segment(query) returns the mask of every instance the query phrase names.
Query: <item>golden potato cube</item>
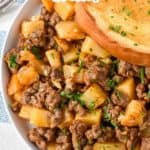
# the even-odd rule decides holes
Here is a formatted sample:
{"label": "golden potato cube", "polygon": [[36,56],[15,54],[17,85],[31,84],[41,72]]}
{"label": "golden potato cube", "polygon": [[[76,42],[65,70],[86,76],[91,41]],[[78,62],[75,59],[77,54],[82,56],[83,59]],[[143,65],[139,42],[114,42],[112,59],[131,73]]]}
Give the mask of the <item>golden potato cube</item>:
{"label": "golden potato cube", "polygon": [[25,51],[21,51],[20,54],[20,61],[24,62],[25,61],[29,62],[29,65],[33,67],[39,74],[47,76],[45,75],[49,74],[46,72],[45,66],[46,67],[42,61],[36,59],[36,58],[30,51],[24,50]]}
{"label": "golden potato cube", "polygon": [[43,109],[37,108],[34,107],[31,112],[30,115],[30,122],[31,124],[36,126],[39,127],[50,127],[50,121],[48,120],[50,120],[48,116],[49,111],[48,113],[48,111]]}
{"label": "golden potato cube", "polygon": [[24,66],[22,67],[21,67],[17,74],[17,77],[19,81],[22,85],[30,85],[35,82],[38,81],[39,77],[39,75],[35,69],[31,66]]}
{"label": "golden potato cube", "polygon": [[69,63],[74,61],[78,59],[78,51],[79,53],[78,49],[73,48],[67,52],[64,54],[63,53],[63,57],[64,63]]}
{"label": "golden potato cube", "polygon": [[31,33],[32,33],[38,30],[40,30],[44,31],[44,22],[42,20],[38,20],[36,21],[23,21],[22,25],[21,26],[21,32],[26,39]]}
{"label": "golden potato cube", "polygon": [[13,74],[10,79],[9,83],[8,84],[8,95],[12,95],[19,91],[23,88],[23,86],[19,81],[17,75],[18,74]]}
{"label": "golden potato cube", "polygon": [[75,74],[73,79],[75,83],[78,83],[83,84],[84,82],[84,77],[85,69],[82,69],[80,70],[79,66],[78,69],[76,73]]}
{"label": "golden potato cube", "polygon": [[26,119],[30,119],[31,114],[33,109],[33,107],[29,105],[23,105],[21,108],[21,109],[19,113],[19,117]]}
{"label": "golden potato cube", "polygon": [[69,65],[64,65],[63,67],[63,71],[65,79],[69,78],[73,78],[78,70],[78,67],[77,66]]}
{"label": "golden potato cube", "polygon": [[102,114],[102,111],[99,109],[97,109],[97,110],[89,112],[84,115],[76,114],[75,120],[79,120],[89,125],[100,125],[101,118]]}
{"label": "golden potato cube", "polygon": [[125,145],[126,144],[120,143],[95,143],[93,147],[93,150],[126,150]]}
{"label": "golden potato cube", "polygon": [[50,64],[53,68],[57,68],[61,67],[62,63],[61,62],[60,52],[53,49],[54,50],[50,50],[46,51],[46,54],[45,52],[47,59],[48,57],[48,60]]}
{"label": "golden potato cube", "polygon": [[69,109],[65,109],[64,114],[64,119],[60,125],[59,124],[59,128],[64,129],[62,128],[69,127],[71,125],[74,119],[74,117],[72,113],[67,110]]}
{"label": "golden potato cube", "polygon": [[133,78],[129,78],[125,80],[119,84],[116,88],[116,89],[122,93],[126,94],[130,99],[134,99],[135,97],[135,82]]}
{"label": "golden potato cube", "polygon": [[63,52],[67,52],[69,50],[70,46],[68,42],[62,39],[57,38],[59,37],[54,37],[55,40],[59,47],[62,48]]}
{"label": "golden potato cube", "polygon": [[62,21],[58,23],[55,27],[57,33],[59,37],[59,38],[69,40],[69,41],[72,40],[76,40],[83,39],[85,36],[83,32],[82,32],[74,21]]}
{"label": "golden potato cube", "polygon": [[48,143],[47,150],[56,150],[56,144],[54,143],[50,143],[49,145]]}
{"label": "golden potato cube", "polygon": [[84,101],[85,104],[88,109],[92,103],[94,106],[94,108],[96,108],[103,104],[104,102],[107,98],[107,97],[106,93],[102,90],[100,86],[96,84],[92,84],[83,94],[82,96],[81,94],[81,100]]}
{"label": "golden potato cube", "polygon": [[55,2],[54,8],[57,13],[61,18],[62,20],[66,20],[71,17],[72,17],[72,16],[74,13],[75,12],[74,7],[74,3],[70,2],[57,2],[56,4]]}
{"label": "golden potato cube", "polygon": [[145,112],[144,107],[142,102],[138,100],[132,100],[128,105],[126,110],[125,115],[121,115],[119,118],[120,121],[123,126],[129,126],[129,127],[141,125],[143,123],[143,119],[145,115]]}
{"label": "golden potato cube", "polygon": [[18,102],[21,102],[22,96],[24,91],[19,91],[15,93],[14,96],[14,100]]}
{"label": "golden potato cube", "polygon": [[89,37],[86,37],[82,45],[81,51],[88,54],[103,58],[109,57],[110,55],[110,54],[98,45],[94,40]]}
{"label": "golden potato cube", "polygon": [[53,4],[52,0],[41,0],[45,8],[50,12],[53,10]]}

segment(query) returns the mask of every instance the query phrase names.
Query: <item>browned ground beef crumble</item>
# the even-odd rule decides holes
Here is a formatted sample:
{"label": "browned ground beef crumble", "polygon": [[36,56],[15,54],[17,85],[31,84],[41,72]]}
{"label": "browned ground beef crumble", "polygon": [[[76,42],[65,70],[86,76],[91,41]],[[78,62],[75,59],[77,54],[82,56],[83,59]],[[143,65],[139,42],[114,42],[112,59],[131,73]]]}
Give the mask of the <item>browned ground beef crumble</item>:
{"label": "browned ground beef crumble", "polygon": [[[150,93],[148,94],[150,90],[150,67],[144,67],[144,82],[142,84],[139,73],[142,67],[130,64],[124,61],[112,57],[112,63],[107,65],[94,56],[88,55],[83,59],[83,66],[86,70],[84,77],[84,85],[81,85],[68,80],[70,86],[65,87],[64,76],[61,68],[57,69],[50,68],[46,59],[44,63],[48,66],[47,68],[48,76],[40,75],[40,79],[25,89],[21,101],[22,105],[27,104],[39,108],[43,108],[49,111],[49,116],[51,119],[51,128],[39,128],[37,127],[29,129],[28,136],[30,141],[34,143],[40,150],[46,150],[46,145],[50,142],[56,142],[56,150],[92,150],[94,142],[113,142],[117,141],[125,143],[127,150],[136,150],[132,148],[137,142],[141,143],[141,150],[150,150],[150,136],[143,136],[142,132],[149,127],[150,129]],[[101,106],[104,115],[102,116],[101,125],[95,125],[89,126],[83,122],[76,119],[69,128],[59,129],[58,126],[62,121],[64,117],[63,110],[64,107],[68,107],[69,111],[74,114],[85,115],[88,110],[83,104],[78,101],[75,101],[72,96],[69,101],[66,101],[67,97],[62,97],[60,93],[66,88],[67,91],[72,92],[84,92],[92,83],[96,83],[102,87],[108,94],[109,99]],[[31,49],[34,47],[44,50],[55,48],[63,54],[63,50],[55,43],[54,36],[56,36],[55,25],[61,20],[57,13],[55,12],[50,13],[43,7],[41,11],[41,20],[43,20],[45,24],[45,32],[38,31],[31,34],[27,39],[20,35],[19,43],[16,49],[13,49],[8,52],[5,58],[11,73],[16,73],[22,63],[19,62],[19,52],[25,49]],[[119,115],[124,112],[131,99],[125,93],[119,93],[118,97],[118,91],[113,88],[127,77],[133,77],[136,82],[136,97],[141,100],[142,100],[145,105],[146,113],[143,124],[138,127],[126,127],[121,125],[118,119]],[[58,89],[52,84],[52,80],[60,81],[62,89]],[[15,67],[11,67],[9,60],[12,55],[16,58]],[[82,40],[69,42],[69,44],[73,44],[80,49]],[[18,112],[20,108],[20,104],[14,103],[12,107],[14,111]],[[109,86],[110,79],[114,83]]]}

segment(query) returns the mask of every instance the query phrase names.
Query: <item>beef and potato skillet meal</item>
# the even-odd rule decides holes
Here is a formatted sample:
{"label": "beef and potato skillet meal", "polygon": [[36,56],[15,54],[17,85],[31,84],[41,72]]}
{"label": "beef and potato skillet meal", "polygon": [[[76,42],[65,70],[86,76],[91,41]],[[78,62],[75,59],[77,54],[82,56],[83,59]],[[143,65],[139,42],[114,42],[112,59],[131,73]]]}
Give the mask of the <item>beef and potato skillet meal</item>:
{"label": "beef and potato skillet meal", "polygon": [[28,131],[27,135],[30,141],[36,145],[39,150],[116,150],[150,150],[150,67],[133,65],[112,56],[98,45],[92,38],[84,33],[78,26],[74,20],[75,9],[75,3],[70,2],[58,3],[53,3],[50,1],[42,0],[43,4],[40,15],[34,16],[29,20],[24,20],[21,25],[21,30],[17,46],[9,51],[5,56],[5,60],[11,73],[10,80],[8,84],[8,94],[12,99],[11,106],[13,111],[21,118],[25,119],[31,126]]}

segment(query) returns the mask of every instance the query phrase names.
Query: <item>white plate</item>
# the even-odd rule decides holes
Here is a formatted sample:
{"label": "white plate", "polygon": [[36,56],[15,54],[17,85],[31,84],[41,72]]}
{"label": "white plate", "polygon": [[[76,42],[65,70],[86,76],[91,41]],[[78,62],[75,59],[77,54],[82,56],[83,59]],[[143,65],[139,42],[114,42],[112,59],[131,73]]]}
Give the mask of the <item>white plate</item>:
{"label": "white plate", "polygon": [[[9,118],[12,124],[15,128],[14,128],[17,132],[21,139],[26,143],[29,148],[29,149],[36,150],[35,146],[29,142],[27,136],[28,124],[23,120],[18,117],[17,116],[17,115],[12,112],[9,106],[9,104],[11,100],[9,96],[7,94],[7,85],[9,78],[9,72],[7,66],[3,60],[4,59],[1,59],[0,67],[1,71],[1,81],[0,79],[1,84],[2,96],[4,101],[5,107],[9,116]],[[10,29],[7,35],[6,41],[2,50],[2,55],[1,57],[3,58],[4,56],[11,48],[16,47],[16,42],[17,44],[18,37],[20,30],[20,25],[22,21],[30,18],[34,15],[39,13],[40,7],[41,9],[41,4],[40,0],[28,0],[22,7],[19,12],[17,16],[12,24]]]}

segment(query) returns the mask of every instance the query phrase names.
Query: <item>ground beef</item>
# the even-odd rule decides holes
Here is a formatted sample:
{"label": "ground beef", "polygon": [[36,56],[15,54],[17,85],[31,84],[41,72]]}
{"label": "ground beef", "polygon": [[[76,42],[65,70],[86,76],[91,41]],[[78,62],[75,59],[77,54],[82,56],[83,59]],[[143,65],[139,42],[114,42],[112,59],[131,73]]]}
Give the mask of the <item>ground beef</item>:
{"label": "ground beef", "polygon": [[63,120],[63,111],[60,109],[55,109],[54,108],[53,113],[50,114],[51,126],[51,128],[54,128],[58,126]]}
{"label": "ground beef", "polygon": [[116,105],[120,106],[124,108],[128,105],[130,99],[129,98],[127,95],[117,90],[116,90],[112,93],[111,98],[112,102]]}
{"label": "ground beef", "polygon": [[41,150],[46,150],[46,146],[47,142],[51,142],[55,140],[55,130],[53,129],[37,128],[33,128],[31,129],[30,129],[28,133],[28,138],[29,136],[30,141],[37,145],[37,147]]}
{"label": "ground beef", "polygon": [[72,132],[72,142],[74,150],[81,150],[84,145],[86,144],[86,140],[85,135],[84,135],[87,129],[87,125],[85,123],[78,121],[74,121],[70,127],[70,129],[69,127],[71,134]]}
{"label": "ground beef", "polygon": [[25,39],[24,44],[24,48],[26,48],[30,50],[31,50],[33,46],[40,47],[44,47],[45,43],[45,32],[41,30],[37,30],[36,32],[32,32],[28,37],[29,38]]}
{"label": "ground beef", "polygon": [[122,129],[116,129],[116,138],[121,142],[126,143],[126,146],[128,150],[131,150],[133,145],[137,142],[140,136],[140,134],[138,128],[131,128],[125,127],[121,130]]}
{"label": "ground beef", "polygon": [[9,69],[11,72],[12,73],[16,73],[17,72],[19,67],[21,63],[19,59],[20,58],[19,53],[19,51],[17,49],[13,48],[14,49],[9,50],[5,56],[5,58],[4,58],[7,64]]}
{"label": "ground beef", "polygon": [[120,60],[118,64],[118,73],[123,76],[126,77],[131,77],[135,76],[138,77],[139,75],[139,69],[141,68],[135,65],[130,64],[122,60]]}
{"label": "ground beef", "polygon": [[11,107],[12,111],[17,113],[20,112],[21,107],[22,105],[21,104],[17,102],[13,102],[11,105]]}
{"label": "ground beef", "polygon": [[87,86],[88,85],[89,85],[94,82],[98,82],[100,85],[104,85],[100,83],[105,82],[108,76],[109,71],[109,67],[108,65],[102,66],[101,67],[101,62],[98,60],[93,60],[93,57],[89,57],[89,55],[87,59],[85,59],[85,62],[87,63],[85,63],[87,67],[87,70],[84,75],[84,80]]}
{"label": "ground beef", "polygon": [[57,145],[57,148],[55,149],[60,150],[72,150],[71,137],[67,135],[61,134],[57,137],[56,141]]}
{"label": "ground beef", "polygon": [[148,102],[150,101],[150,97],[149,99],[147,92],[147,89],[150,90],[150,85],[149,83],[147,88],[146,85],[145,85],[141,83],[140,83],[138,84],[137,84],[136,88],[136,92],[138,99],[144,100]]}
{"label": "ground beef", "polygon": [[93,150],[93,146],[88,144],[85,146],[84,146],[83,150]]}
{"label": "ground beef", "polygon": [[139,150],[150,150],[150,137],[148,138],[142,138],[141,147],[141,149]]}
{"label": "ground beef", "polygon": [[43,82],[39,81],[35,83],[25,90],[23,94],[22,101],[25,104],[29,104],[34,106],[40,108],[46,107],[48,110],[53,111],[53,109],[54,109],[59,106],[60,102],[61,102],[60,95],[52,88],[50,86],[46,81],[45,83]]}
{"label": "ground beef", "polygon": [[69,103],[68,107],[69,109],[69,111],[77,113],[81,115],[84,115],[86,113],[86,109],[84,108],[76,101],[71,100]]}
{"label": "ground beef", "polygon": [[102,137],[102,131],[98,125],[93,125],[91,129],[87,130],[85,134],[88,140],[91,141],[98,139],[101,135]]}

